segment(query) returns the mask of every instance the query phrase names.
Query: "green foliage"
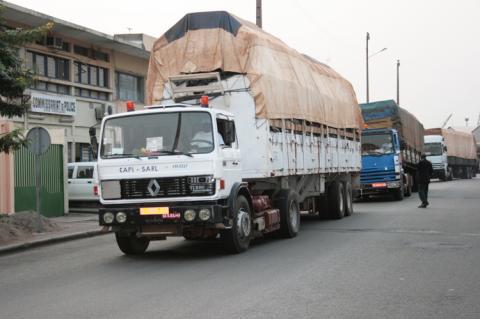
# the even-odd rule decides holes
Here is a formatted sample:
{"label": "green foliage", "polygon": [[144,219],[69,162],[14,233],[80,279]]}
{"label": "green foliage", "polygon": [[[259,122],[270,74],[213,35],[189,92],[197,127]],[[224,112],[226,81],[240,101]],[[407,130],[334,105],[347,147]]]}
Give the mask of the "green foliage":
{"label": "green foliage", "polygon": [[[0,4],[0,116],[11,118],[15,116],[23,116],[25,112],[28,99],[23,93],[25,89],[29,87],[33,80],[33,72],[23,67],[22,60],[18,55],[18,47],[26,43],[31,43],[45,35],[54,25],[50,22],[43,26],[28,30],[18,28],[14,29],[6,27],[2,17],[3,8]],[[10,133],[0,135],[0,152],[8,152],[16,149],[25,143],[21,131],[16,130]]]}

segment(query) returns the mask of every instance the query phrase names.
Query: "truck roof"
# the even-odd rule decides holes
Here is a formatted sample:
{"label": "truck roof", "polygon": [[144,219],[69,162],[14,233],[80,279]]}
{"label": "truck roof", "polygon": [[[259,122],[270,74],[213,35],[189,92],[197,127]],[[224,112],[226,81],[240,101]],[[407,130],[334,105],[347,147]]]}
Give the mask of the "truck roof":
{"label": "truck roof", "polygon": [[217,109],[208,107],[202,107],[199,105],[195,105],[180,103],[174,103],[172,104],[159,104],[155,105],[147,106],[146,105],[144,109],[128,112],[119,113],[105,117],[104,120],[113,118],[133,116],[137,115],[146,114],[153,114],[167,112],[175,112],[198,111],[211,113],[215,118],[219,114],[224,115],[232,118],[233,114],[224,110]]}

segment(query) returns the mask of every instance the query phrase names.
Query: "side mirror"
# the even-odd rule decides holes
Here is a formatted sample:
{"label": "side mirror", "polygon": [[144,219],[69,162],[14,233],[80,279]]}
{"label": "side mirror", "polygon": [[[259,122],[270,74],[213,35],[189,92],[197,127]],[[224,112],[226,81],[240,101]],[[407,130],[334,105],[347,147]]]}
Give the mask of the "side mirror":
{"label": "side mirror", "polygon": [[233,121],[228,121],[226,122],[225,123],[225,132],[224,141],[226,145],[230,145],[235,142],[236,137],[235,130],[235,126]]}

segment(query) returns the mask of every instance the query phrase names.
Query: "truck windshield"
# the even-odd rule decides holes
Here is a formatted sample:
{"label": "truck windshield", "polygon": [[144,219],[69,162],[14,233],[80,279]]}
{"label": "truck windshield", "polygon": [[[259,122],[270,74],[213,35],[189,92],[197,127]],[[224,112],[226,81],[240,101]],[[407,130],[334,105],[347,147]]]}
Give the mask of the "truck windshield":
{"label": "truck windshield", "polygon": [[362,135],[362,155],[381,155],[394,153],[393,152],[392,135],[388,134],[371,134],[367,135]]}
{"label": "truck windshield", "polygon": [[176,112],[134,115],[115,118],[110,119],[105,122],[101,142],[101,158],[110,158],[152,156],[177,155],[180,154],[190,156],[194,154],[211,153],[214,148],[212,122],[210,114],[206,112]]}
{"label": "truck windshield", "polygon": [[442,147],[441,143],[425,143],[424,147],[424,151],[427,156],[437,156],[442,155]]}

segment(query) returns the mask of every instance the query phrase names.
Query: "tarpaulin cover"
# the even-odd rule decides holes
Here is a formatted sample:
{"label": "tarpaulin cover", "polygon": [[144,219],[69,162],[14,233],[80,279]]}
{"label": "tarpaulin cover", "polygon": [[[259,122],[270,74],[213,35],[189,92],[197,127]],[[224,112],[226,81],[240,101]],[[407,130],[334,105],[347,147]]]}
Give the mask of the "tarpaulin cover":
{"label": "tarpaulin cover", "polygon": [[360,104],[361,109],[364,120],[369,128],[393,128],[397,130],[405,143],[419,152],[423,151],[424,128],[422,123],[419,122],[416,117],[404,109],[398,106],[394,100],[386,100],[369,103]]}
{"label": "tarpaulin cover", "polygon": [[216,71],[231,73],[245,74],[249,79],[251,92],[254,98],[257,117],[271,119],[301,119],[320,123],[339,128],[361,128],[363,124],[355,93],[350,83],[329,67],[292,49],[275,37],[265,32],[253,24],[223,11],[188,14],[156,41],[151,54],[147,82],[147,104],[160,103],[163,97],[164,87],[170,76]]}
{"label": "tarpaulin cover", "polygon": [[448,156],[454,156],[459,158],[468,159],[476,159],[477,155],[476,142],[473,134],[452,129],[431,128],[425,131],[425,135],[442,135],[444,138],[445,144],[447,147],[447,152]]}

